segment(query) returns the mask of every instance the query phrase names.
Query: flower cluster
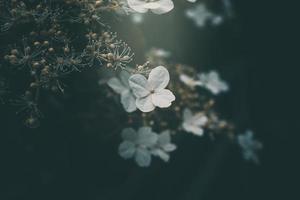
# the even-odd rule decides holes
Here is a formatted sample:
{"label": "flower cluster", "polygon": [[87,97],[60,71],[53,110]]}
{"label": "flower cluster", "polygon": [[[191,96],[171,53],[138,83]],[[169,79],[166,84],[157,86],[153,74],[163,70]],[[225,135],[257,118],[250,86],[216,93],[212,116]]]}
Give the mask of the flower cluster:
{"label": "flower cluster", "polygon": [[133,112],[137,108],[143,112],[149,112],[153,111],[156,107],[165,108],[170,106],[171,102],[175,100],[175,97],[171,91],[164,88],[168,85],[170,79],[169,74],[166,68],[162,66],[159,66],[151,70],[148,80],[143,75],[139,74],[135,74],[130,76],[130,74],[126,72],[121,72],[119,78],[114,77],[109,80],[108,85],[117,93],[121,95],[121,101],[124,107],[127,112]]}
{"label": "flower cluster", "polygon": [[247,130],[244,134],[240,134],[237,136],[237,140],[238,144],[242,150],[242,152],[244,159],[248,161],[252,161],[257,164],[259,163],[259,159],[256,153],[257,153],[257,151],[262,149],[263,146],[261,142],[253,139],[254,135],[254,134],[251,130]]}
{"label": "flower cluster", "polygon": [[[156,138],[155,134],[142,134],[146,130],[151,133],[152,128],[162,132],[167,129],[173,133],[172,136],[180,132],[190,133],[200,137],[206,134],[212,137],[220,133],[226,132],[229,138],[233,139],[235,130],[234,126],[229,122],[220,118],[220,117],[214,109],[214,96],[229,89],[228,84],[221,79],[216,71],[212,71],[208,73],[197,73],[194,68],[184,65],[169,66],[165,60],[170,57],[170,53],[166,54],[167,51],[160,49],[152,49],[146,55],[147,59],[152,61],[147,63],[142,66],[137,66],[137,69],[127,68],[127,71],[120,71],[108,79],[107,84],[113,91],[121,96],[120,101],[125,111],[129,112],[127,126],[132,126],[136,124],[140,124],[148,129],[140,128],[136,134],[136,139],[132,140],[124,136],[124,132],[133,132],[133,130],[124,129],[121,135],[125,141],[120,145],[119,152],[124,159],[134,158],[139,166],[149,166],[151,162],[151,155],[156,155],[165,160],[169,160],[168,150],[154,149]],[[201,90],[195,90],[200,87],[208,90],[214,95],[208,95]],[[192,78],[189,74],[196,74],[196,78]],[[167,109],[155,109],[155,107],[165,108],[170,107]],[[161,66],[153,67],[162,63],[165,67]],[[134,112],[138,109],[143,112]],[[171,135],[162,137],[170,138]],[[165,139],[167,142],[171,139]],[[169,89],[165,89],[167,85]]]}
{"label": "flower cluster", "polygon": [[[99,70],[104,68],[111,72],[109,78],[100,80],[101,86],[103,82],[107,87],[101,87],[101,101],[114,97],[126,112],[119,112],[118,107],[102,104],[113,112],[108,113],[114,118],[121,114],[125,116],[116,130],[121,133],[123,140],[119,147],[119,155],[125,159],[133,158],[139,166],[146,167],[151,164],[152,156],[158,157],[168,163],[171,153],[178,147],[170,141],[178,133],[191,133],[197,136],[209,135],[214,137],[223,132],[239,144],[242,149],[245,159],[258,162],[256,151],[262,148],[261,142],[253,140],[253,133],[249,131],[244,135],[234,136],[235,126],[223,119],[216,111],[214,106],[218,95],[229,90],[229,85],[221,79],[217,71],[211,71],[205,74],[205,69],[198,69],[185,65],[168,63],[171,53],[162,49],[153,48],[145,55],[146,59],[145,64],[132,66],[134,55],[131,48],[114,33],[107,21],[111,16],[132,13],[135,18],[135,22],[140,23],[143,18],[142,14],[149,11],[158,15],[167,13],[174,9],[174,4],[172,0],[65,0],[59,1],[9,0],[0,2],[0,21],[1,43],[0,56],[5,59],[0,59],[0,102],[6,102],[19,108],[18,113],[23,117],[24,124],[31,128],[39,127],[42,116],[42,104],[58,92],[65,93],[64,80],[74,72],[80,72],[92,68]],[[202,27],[209,23],[213,25],[218,25],[224,21],[223,15],[216,14],[208,10],[204,4],[201,3],[186,11],[186,16],[194,21],[196,25]],[[229,0],[222,0],[223,4],[229,9],[230,5]],[[123,127],[140,127],[137,131],[132,128]],[[188,0],[194,4],[197,0]],[[5,83],[9,80],[9,86]]]}
{"label": "flower cluster", "polygon": [[223,17],[208,10],[205,4],[200,3],[197,6],[186,10],[186,14],[187,18],[189,18],[194,21],[195,25],[199,27],[203,27],[208,23],[209,23],[214,26],[216,26],[222,23],[223,21]]}
{"label": "flower cluster", "polygon": [[202,73],[197,75],[197,79],[194,79],[185,74],[181,74],[180,76],[180,80],[188,86],[192,88],[196,86],[204,87],[205,88],[209,90],[212,94],[217,95],[222,92],[225,92],[229,90],[229,88],[228,84],[224,81],[221,80],[218,73],[215,71],[211,71],[208,73]]}
{"label": "flower cluster", "polygon": [[137,164],[142,167],[148,167],[151,163],[151,155],[155,156],[160,157],[163,161],[168,162],[170,157],[169,153],[173,151],[177,148],[176,145],[171,143],[171,139],[170,134],[168,130],[165,131],[160,134],[158,134],[152,131],[151,127],[140,127],[137,132],[131,128],[124,128],[121,134],[124,141],[120,144],[119,149],[119,155],[125,159],[134,158]]}

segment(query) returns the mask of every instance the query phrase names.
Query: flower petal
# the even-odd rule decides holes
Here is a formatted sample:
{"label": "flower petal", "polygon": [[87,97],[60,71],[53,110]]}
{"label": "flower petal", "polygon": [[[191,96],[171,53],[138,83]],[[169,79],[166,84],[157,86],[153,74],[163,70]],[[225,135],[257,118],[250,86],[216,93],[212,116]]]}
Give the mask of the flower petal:
{"label": "flower petal", "polygon": [[158,1],[154,2],[151,2],[145,3],[144,7],[148,9],[156,9],[160,7],[160,2]]}
{"label": "flower petal", "polygon": [[123,140],[127,140],[132,142],[136,142],[138,134],[137,133],[133,128],[124,128],[122,131],[121,135],[123,139]]}
{"label": "flower petal", "polygon": [[195,80],[187,75],[185,74],[181,74],[179,78],[182,82],[188,86],[193,88],[193,87],[197,86],[201,86],[202,84],[200,81],[196,80]]}
{"label": "flower petal", "polygon": [[172,0],[161,0],[157,2],[160,4],[160,7],[156,9],[151,9],[152,12],[156,14],[162,14],[166,13],[170,11],[174,8],[174,4]]}
{"label": "flower petal", "polygon": [[120,80],[122,83],[122,84],[128,88],[130,88],[129,85],[129,79],[131,75],[130,74],[130,73],[124,70],[120,71],[119,75],[118,75],[120,79]]}
{"label": "flower petal", "polygon": [[207,123],[208,119],[206,116],[201,113],[199,113],[194,116],[193,117],[193,122],[191,122],[195,125],[199,126],[203,126]]}
{"label": "flower petal", "polygon": [[138,131],[138,135],[137,144],[143,145],[147,147],[151,147],[151,146],[155,145],[158,139],[158,137],[156,133],[152,132],[152,129],[149,127],[140,127]]}
{"label": "flower petal", "polygon": [[114,77],[110,79],[109,80],[107,83],[109,87],[113,89],[116,93],[121,94],[124,90],[128,90],[129,89],[125,87],[118,78]]}
{"label": "flower petal", "polygon": [[193,116],[191,110],[187,108],[185,108],[183,112],[183,117],[184,121],[190,120],[192,117]]}
{"label": "flower petal", "polygon": [[168,85],[170,78],[168,70],[165,67],[161,66],[155,67],[157,68],[152,69],[149,75],[148,80],[149,86],[150,86],[152,90],[159,90],[163,89]]}
{"label": "flower petal", "polygon": [[151,93],[150,92],[147,79],[143,76],[139,74],[133,74],[129,79],[129,84],[134,94],[137,98],[141,98],[146,96]]}
{"label": "flower petal", "polygon": [[136,110],[137,109],[136,106],[136,100],[133,94],[130,90],[126,90],[128,91],[124,91],[121,95],[121,102],[124,108],[127,112],[132,112]]}
{"label": "flower petal", "polygon": [[170,106],[172,101],[176,100],[174,95],[171,91],[166,89],[163,89],[156,92],[151,95],[152,101],[154,105],[159,107],[162,108],[166,108]]}
{"label": "flower petal", "polygon": [[150,112],[154,110],[155,108],[154,104],[152,103],[152,99],[150,95],[149,96],[142,98],[140,98],[136,99],[136,105],[138,109],[139,109],[143,112]]}
{"label": "flower petal", "polygon": [[119,155],[125,159],[128,159],[133,157],[135,153],[136,149],[135,150],[135,145],[134,143],[127,141],[122,142],[119,146]]}
{"label": "flower petal", "polygon": [[174,144],[169,143],[169,144],[164,145],[162,148],[163,150],[167,152],[171,152],[177,149],[177,146]]}
{"label": "flower petal", "polygon": [[147,149],[143,148],[137,148],[136,150],[135,159],[136,163],[141,167],[146,167],[150,166],[151,162],[151,155],[149,151]]}
{"label": "flower petal", "polygon": [[165,145],[171,142],[170,131],[168,130],[163,131],[160,135],[159,133],[158,140],[158,145],[161,146]]}
{"label": "flower petal", "polygon": [[168,162],[170,158],[170,156],[164,151],[160,149],[154,149],[150,152],[154,155],[160,157],[163,161]]}
{"label": "flower petal", "polygon": [[188,132],[192,133],[199,136],[202,136],[204,132],[202,128],[197,126],[194,126],[188,123],[183,123],[183,129]]}
{"label": "flower petal", "polygon": [[145,13],[149,10],[148,9],[144,7],[145,3],[145,1],[139,0],[127,0],[129,7],[136,11],[137,12],[141,13]]}

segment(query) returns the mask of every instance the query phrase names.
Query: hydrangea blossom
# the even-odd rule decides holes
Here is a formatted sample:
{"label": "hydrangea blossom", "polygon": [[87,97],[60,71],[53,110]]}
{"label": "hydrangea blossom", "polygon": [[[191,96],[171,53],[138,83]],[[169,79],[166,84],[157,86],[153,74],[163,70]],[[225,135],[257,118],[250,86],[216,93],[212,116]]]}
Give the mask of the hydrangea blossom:
{"label": "hydrangea blossom", "polygon": [[169,153],[177,149],[176,145],[171,143],[171,139],[170,132],[171,131],[167,130],[165,131],[164,131],[160,134],[158,136],[157,144],[152,148],[151,153],[156,156],[160,157],[163,161],[168,162],[170,158],[170,157]]}
{"label": "hydrangea blossom", "polygon": [[184,119],[182,126],[185,131],[192,133],[199,136],[202,136],[204,132],[203,127],[204,126],[205,126],[208,120],[208,118],[202,113],[198,113],[194,115],[192,113],[190,109],[186,108],[183,113],[183,121]]}
{"label": "hydrangea blossom", "polygon": [[149,10],[156,14],[162,14],[166,13],[170,11],[174,8],[174,4],[172,0],[127,0],[129,7],[133,9],[135,11],[141,13],[145,13]]}
{"label": "hydrangea blossom", "polygon": [[129,85],[129,81],[130,74],[127,72],[123,70],[119,73],[118,77],[114,77],[110,79],[109,80],[107,83],[116,93],[120,94],[121,98],[121,102],[124,108],[127,112],[132,112],[136,110],[136,103],[135,105],[136,100],[134,95]]}
{"label": "hydrangea blossom", "polygon": [[212,71],[208,73],[207,74],[203,73],[199,75],[199,79],[203,86],[209,90],[215,95],[219,94],[219,93],[228,91],[229,89],[229,88],[228,84],[224,81],[220,79],[219,75],[216,71]]}
{"label": "hydrangea blossom", "polygon": [[241,134],[237,136],[237,141],[243,152],[243,156],[245,160],[252,161],[258,164],[259,162],[258,156],[256,154],[257,151],[261,149],[262,149],[263,146],[262,143],[256,140],[254,140],[253,136],[254,136],[253,132],[249,130],[248,130],[243,134]]}
{"label": "hydrangea blossom", "polygon": [[196,86],[200,86],[203,84],[198,80],[196,80],[185,74],[181,74],[179,78],[183,83],[192,88],[194,88]]}
{"label": "hydrangea blossom", "polygon": [[119,149],[119,155],[125,159],[134,158],[136,162],[139,166],[144,167],[150,166],[151,162],[151,152],[150,148],[154,146],[157,142],[158,141],[158,137],[156,133],[152,132],[152,129],[149,127],[140,127],[137,132],[134,129],[130,128],[125,128],[122,132],[121,134],[124,141],[120,144]]}
{"label": "hydrangea blossom", "polygon": [[196,26],[200,27],[204,27],[205,26],[207,22],[209,22],[213,25],[218,25],[222,23],[223,21],[223,17],[219,15],[213,13],[209,11],[205,5],[201,3],[196,6],[196,7],[186,10],[185,14],[186,14],[187,17],[191,19],[195,22]]}
{"label": "hydrangea blossom", "polygon": [[165,89],[169,82],[170,78],[168,70],[164,66],[159,66],[153,69],[152,69],[147,80],[143,75],[139,74],[132,75],[129,79],[129,84],[133,92],[136,97],[136,104],[137,108],[144,112],[149,112],[154,110],[156,106],[161,108],[165,108],[170,107],[172,102],[176,99],[174,95],[169,89]]}

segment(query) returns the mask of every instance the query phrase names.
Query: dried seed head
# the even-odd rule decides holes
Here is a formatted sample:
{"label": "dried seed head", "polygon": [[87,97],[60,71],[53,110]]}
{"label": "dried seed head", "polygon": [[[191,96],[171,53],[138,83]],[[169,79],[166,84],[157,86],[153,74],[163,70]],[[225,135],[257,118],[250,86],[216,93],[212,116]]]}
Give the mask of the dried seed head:
{"label": "dried seed head", "polygon": [[114,58],[114,54],[113,53],[109,53],[108,52],[107,57],[109,60],[113,60]]}

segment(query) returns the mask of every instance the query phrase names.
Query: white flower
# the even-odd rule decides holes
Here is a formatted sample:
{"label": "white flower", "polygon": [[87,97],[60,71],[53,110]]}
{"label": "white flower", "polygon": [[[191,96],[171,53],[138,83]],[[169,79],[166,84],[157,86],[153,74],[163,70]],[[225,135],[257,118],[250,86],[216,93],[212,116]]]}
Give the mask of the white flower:
{"label": "white flower", "polygon": [[256,140],[254,140],[253,136],[254,136],[253,132],[251,130],[247,130],[244,134],[241,134],[237,136],[237,141],[239,145],[243,151],[243,156],[245,160],[251,161],[251,160],[257,164],[259,163],[259,160],[257,155],[256,154],[257,151],[261,149],[262,149],[263,146],[262,143]]}
{"label": "white flower", "polygon": [[156,14],[162,14],[166,13],[170,11],[174,8],[174,4],[172,0],[127,0],[129,7],[136,11],[137,12],[141,13],[145,13],[149,10]]}
{"label": "white flower", "polygon": [[223,17],[219,15],[215,14],[208,10],[205,4],[201,3],[196,6],[196,7],[186,10],[185,14],[186,14],[187,17],[191,19],[195,22],[196,26],[200,27],[204,27],[205,26],[207,22],[209,22],[213,25],[218,25],[223,22]]}
{"label": "white flower", "polygon": [[131,18],[132,22],[136,24],[140,24],[144,21],[144,17],[143,14],[137,13],[133,13],[132,15],[131,13]]}
{"label": "white flower", "polygon": [[168,58],[172,55],[171,54],[170,52],[163,49],[157,48],[152,48],[150,51],[154,57],[159,58],[163,58],[161,59]]}
{"label": "white flower", "polygon": [[179,78],[183,83],[192,88],[194,88],[196,86],[200,86],[203,84],[198,80],[196,80],[185,74],[181,74]]}
{"label": "white flower", "polygon": [[158,135],[158,140],[156,145],[152,148],[151,153],[156,156],[160,157],[163,161],[168,162],[170,158],[169,152],[176,150],[176,145],[171,143],[171,139],[170,132],[171,131],[167,130]]}
{"label": "white flower", "polygon": [[192,113],[190,109],[186,108],[183,113],[183,122],[182,126],[185,131],[192,133],[196,135],[201,136],[203,135],[204,131],[202,127],[205,126],[208,120],[208,118],[204,115],[202,113],[198,113],[194,115]]}
{"label": "white flower", "polygon": [[127,112],[132,112],[136,110],[136,103],[135,105],[136,100],[134,95],[129,85],[129,79],[130,75],[129,73],[125,71],[121,71],[118,77],[114,77],[110,79],[109,80],[107,83],[115,92],[121,95],[121,102],[124,108]]}
{"label": "white flower", "polygon": [[226,82],[222,81],[219,76],[219,75],[216,71],[212,71],[208,73],[207,74],[203,73],[199,75],[198,74],[200,82],[202,82],[203,86],[207,88],[209,90],[215,95],[219,94],[221,92],[225,92],[229,90],[229,87]]}
{"label": "white flower", "polygon": [[136,104],[137,108],[144,112],[149,112],[154,110],[156,106],[162,108],[168,108],[175,99],[175,97],[171,91],[165,88],[168,84],[170,79],[168,70],[164,66],[159,66],[153,69],[152,69],[149,75],[148,80],[142,75],[138,74],[132,75],[129,79],[129,84],[132,90],[136,97]]}
{"label": "white flower", "polygon": [[136,162],[139,166],[144,167],[150,166],[151,162],[151,156],[150,147],[154,146],[157,143],[158,137],[156,133],[153,133],[150,127],[142,127],[138,129],[138,132],[131,128],[124,128],[121,134],[124,141],[119,145],[119,155],[125,159],[134,158]]}
{"label": "white flower", "polygon": [[194,3],[198,0],[186,0],[191,3]]}

